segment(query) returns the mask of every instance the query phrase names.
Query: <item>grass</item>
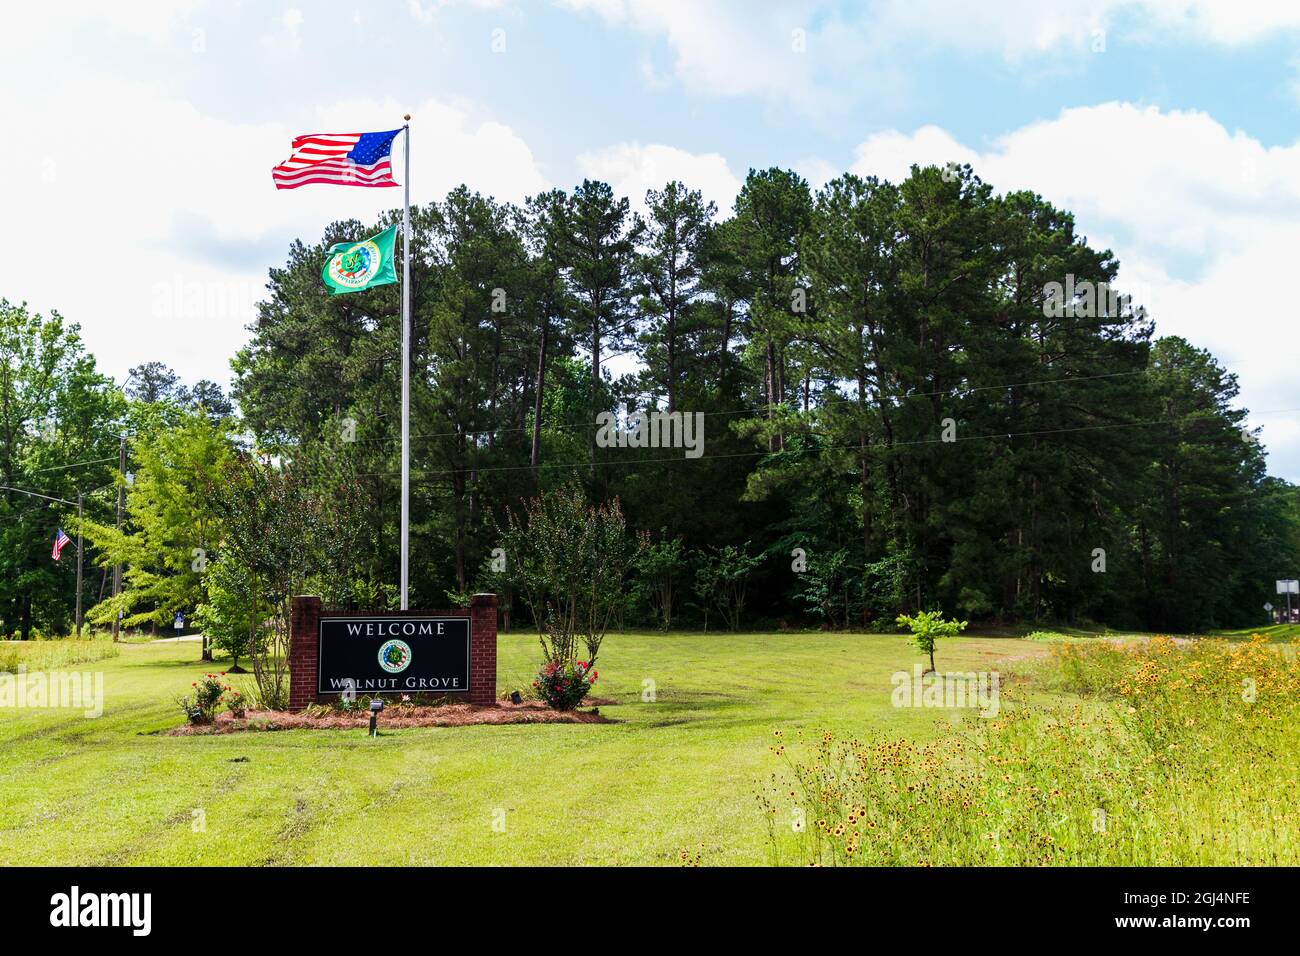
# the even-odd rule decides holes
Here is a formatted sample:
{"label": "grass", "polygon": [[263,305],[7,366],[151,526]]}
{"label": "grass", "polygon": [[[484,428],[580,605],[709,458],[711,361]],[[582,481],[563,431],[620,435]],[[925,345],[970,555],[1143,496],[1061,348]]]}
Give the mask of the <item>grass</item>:
{"label": "grass", "polygon": [[[1295,767],[1300,766],[1300,668],[1292,646],[1281,650],[1262,635],[1245,641],[1207,640],[1179,643],[1167,638],[1128,642],[1056,643],[1033,679],[1002,695],[1000,712],[990,719],[969,718],[931,740],[838,738],[831,732],[787,749],[782,734],[774,748],[786,767],[764,796],[773,860],[799,863],[925,865],[1296,865],[1300,860],[1300,794]],[[1035,696],[1046,689],[1075,697],[1068,707]]]}
{"label": "grass", "polygon": [[[105,712],[95,720],[72,710],[0,709],[0,860],[14,864],[674,864],[685,847],[704,865],[768,863],[768,829],[756,800],[776,767],[769,749],[776,727],[784,733],[941,742],[953,728],[945,712],[891,707],[891,674],[923,661],[903,636],[835,634],[611,634],[601,651],[598,694],[617,702],[600,710],[618,722],[604,725],[517,725],[392,730],[372,740],[359,731],[294,731],[187,737],[160,734],[183,720],[173,700],[206,670],[193,643],[120,646],[120,655],[93,663],[104,674]],[[971,671],[1038,667],[1054,646],[1014,638],[965,637],[940,641],[940,669]],[[529,685],[538,655],[535,635],[515,634],[500,637],[498,690],[504,692]],[[1018,684],[1033,707],[1105,706],[1079,687]]]}
{"label": "grass", "polygon": [[1280,643],[1292,641],[1300,639],[1300,624],[1277,624],[1267,626],[1215,632],[1215,636],[1220,636],[1230,640],[1246,640],[1257,634],[1264,636],[1271,642]]}
{"label": "grass", "polygon": [[[105,674],[105,713],[93,721],[69,710],[0,710],[0,858],[11,863],[67,864],[584,863],[662,864],[676,862],[679,849],[704,843],[706,863],[761,863],[765,859],[763,824],[754,800],[759,780],[769,769],[766,750],[773,726],[927,734],[934,714],[890,708],[889,673],[921,660],[900,635],[610,635],[601,651],[599,694],[618,702],[601,710],[619,723],[604,725],[528,725],[402,730],[371,739],[360,732],[304,731],[179,738],[155,734],[182,721],[173,700],[202,672],[195,644],[127,645],[119,657],[96,664]],[[939,659],[947,666],[982,669],[1006,654],[1033,652],[1023,641],[960,638],[944,646]],[[536,636],[515,633],[499,638],[499,691],[528,686],[537,656]],[[505,833],[493,830],[494,812],[505,811]]]}
{"label": "grass", "polygon": [[109,641],[98,639],[80,640],[64,639],[60,640],[26,641],[0,641],[0,672],[14,672],[18,666],[25,666],[29,671],[61,669],[99,661],[120,656],[120,648]]}

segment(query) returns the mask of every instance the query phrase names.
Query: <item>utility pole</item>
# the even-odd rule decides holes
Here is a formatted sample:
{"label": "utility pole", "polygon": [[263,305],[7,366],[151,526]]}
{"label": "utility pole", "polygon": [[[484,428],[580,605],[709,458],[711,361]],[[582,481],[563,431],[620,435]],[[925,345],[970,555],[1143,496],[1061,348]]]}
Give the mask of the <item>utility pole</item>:
{"label": "utility pole", "polygon": [[[123,521],[125,485],[126,449],[126,436],[123,432],[120,436],[119,451],[119,479],[117,495],[116,516],[116,527],[120,534]],[[122,563],[116,562],[113,569],[113,589],[112,594],[115,599],[120,595],[122,583]],[[115,643],[119,640],[120,612],[115,612],[112,623],[112,639]]]}
{"label": "utility pole", "polygon": [[80,640],[82,629],[82,601],[83,559],[82,523],[83,515],[83,494],[78,491],[77,500],[78,523],[77,534],[77,558],[75,615],[76,621],[76,636]]}
{"label": "utility pole", "polygon": [[80,637],[82,625],[82,591],[83,569],[83,549],[82,522],[84,510],[83,505],[83,493],[79,492],[75,503],[66,499],[30,491],[10,486],[0,485],[0,491],[12,492],[43,500],[71,506],[75,504],[77,508],[78,523],[77,534],[77,543],[76,600],[75,604],[76,634]]}

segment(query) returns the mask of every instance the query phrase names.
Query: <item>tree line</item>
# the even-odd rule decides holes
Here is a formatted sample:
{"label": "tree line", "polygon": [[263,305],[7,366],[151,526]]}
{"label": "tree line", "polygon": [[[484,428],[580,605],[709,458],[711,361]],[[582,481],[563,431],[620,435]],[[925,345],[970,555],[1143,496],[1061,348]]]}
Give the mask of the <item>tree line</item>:
{"label": "tree line", "polygon": [[[936,608],[979,622],[1062,621],[1179,631],[1261,623],[1274,578],[1293,575],[1300,553],[1300,499],[1294,486],[1268,475],[1258,435],[1245,429],[1236,378],[1207,352],[1177,337],[1158,338],[1141,306],[1112,293],[1119,262],[1076,233],[1073,217],[1028,191],[997,194],[968,167],[916,167],[901,184],[844,174],[817,191],[788,169],[751,170],[728,215],[680,181],[648,192],[637,208],[600,181],[543,193],[515,206],[458,187],[443,200],[412,208],[412,606],[439,606],[481,587],[511,593],[503,531],[529,500],[577,482],[593,505],[617,499],[639,546],[622,612],[631,623],[700,626],[712,607],[713,623],[892,628],[897,614]],[[333,494],[346,481],[354,551],[346,567],[355,601],[390,602],[396,581],[401,326],[397,286],[330,296],[319,278],[329,245],[377,233],[401,218],[395,210],[374,223],[334,222],[316,242],[296,241],[271,276],[247,345],[232,359],[234,408],[220,392],[129,399],[100,381],[99,421],[136,420],[131,455],[160,440],[200,445],[157,469],[166,475],[221,454],[287,470]],[[648,411],[698,416],[703,453],[599,441],[602,412],[630,433]],[[101,558],[149,535],[133,508],[114,548],[102,519],[95,540]],[[7,628],[24,600],[55,611],[36,586],[14,584],[0,599]],[[162,618],[171,609],[160,593],[132,605],[131,613]],[[220,562],[220,520],[194,545]],[[52,324],[7,305],[5,336],[11,324]],[[163,577],[195,573],[154,561],[151,575]],[[87,458],[116,445],[109,439],[85,439]],[[1,446],[0,467],[29,453]]]}

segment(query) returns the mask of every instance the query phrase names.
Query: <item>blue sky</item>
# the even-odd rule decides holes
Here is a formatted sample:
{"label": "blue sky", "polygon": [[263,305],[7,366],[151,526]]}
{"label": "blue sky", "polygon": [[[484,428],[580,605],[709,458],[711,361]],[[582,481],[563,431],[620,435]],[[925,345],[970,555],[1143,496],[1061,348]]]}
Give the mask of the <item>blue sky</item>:
{"label": "blue sky", "polygon": [[980,4],[917,0],[859,3],[600,0],[390,0],[386,2],[138,2],[130,4],[54,3],[17,8],[0,39],[0,80],[13,95],[0,104],[0,127],[12,140],[0,154],[0,221],[38,248],[57,251],[0,274],[0,294],[76,320],[107,371],[118,376],[145,355],[171,363],[187,379],[229,380],[228,358],[240,344],[266,274],[293,236],[315,237],[331,218],[374,218],[396,192],[319,188],[276,194],[268,174],[297,132],[389,129],[413,112],[413,199],[427,202],[459,182],[510,199],[596,175],[635,197],[673,176],[699,186],[725,210],[749,166],[791,165],[817,185],[846,169],[898,178],[911,162],[969,161],[997,189],[1031,188],[1076,213],[1081,230],[1120,258],[1123,289],[1148,306],[1160,332],[1184,334],[1236,369],[1278,474],[1300,481],[1300,411],[1293,326],[1277,284],[1300,245],[1300,5],[1234,0],[1010,0]]}

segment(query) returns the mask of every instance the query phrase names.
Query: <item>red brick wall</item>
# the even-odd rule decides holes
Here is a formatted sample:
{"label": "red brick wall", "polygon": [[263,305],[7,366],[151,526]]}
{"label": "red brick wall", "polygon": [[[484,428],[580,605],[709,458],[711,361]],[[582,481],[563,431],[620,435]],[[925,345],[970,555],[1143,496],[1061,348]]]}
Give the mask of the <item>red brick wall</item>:
{"label": "red brick wall", "polygon": [[476,704],[491,704],[496,700],[497,608],[497,596],[492,593],[474,594],[471,606],[471,649],[470,702]]}
{"label": "red brick wall", "polygon": [[[319,598],[311,596],[298,596],[292,602],[289,661],[290,679],[289,708],[299,710],[314,702],[336,699],[338,695],[318,695],[316,691],[319,624],[321,616],[366,616],[379,615],[399,617],[424,615],[445,616],[464,616],[466,610],[411,610],[404,612],[366,610],[348,611],[324,611]],[[469,701],[474,704],[491,705],[496,698],[497,599],[495,594],[475,594],[469,612],[471,620]]]}

